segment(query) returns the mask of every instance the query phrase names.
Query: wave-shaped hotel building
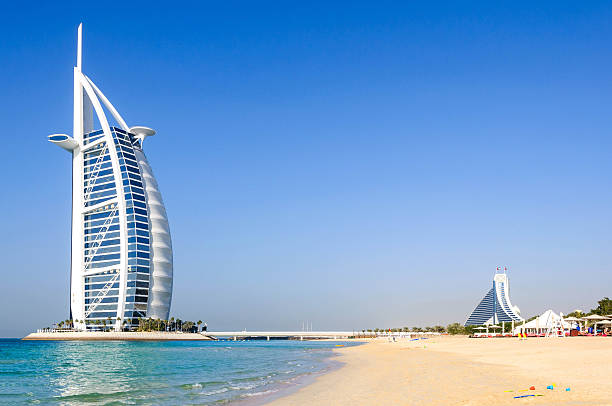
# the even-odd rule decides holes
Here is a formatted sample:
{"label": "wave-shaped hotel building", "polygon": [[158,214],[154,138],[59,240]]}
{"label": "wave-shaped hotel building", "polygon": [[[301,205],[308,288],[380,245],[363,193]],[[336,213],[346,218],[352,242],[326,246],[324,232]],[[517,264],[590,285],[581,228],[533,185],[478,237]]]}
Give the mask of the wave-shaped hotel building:
{"label": "wave-shaped hotel building", "polygon": [[[82,26],[78,27],[77,65],[74,69],[74,110],[73,135],[55,134],[49,136],[48,140],[72,154],[72,229],[70,301],[72,318],[77,329],[89,329],[99,320],[112,319],[116,330],[135,325],[142,316],[168,320],[171,302],[173,281],[173,253],[167,214],[154,176],[143,150],[144,139],[156,133],[148,127],[130,127],[100,90],[82,71]],[[109,116],[117,123],[109,125]],[[93,127],[96,121],[99,127]]]}
{"label": "wave-shaped hotel building", "polygon": [[504,268],[504,272],[498,272],[502,269],[498,268],[493,280],[493,284],[491,288],[469,316],[465,324],[466,326],[475,325],[496,324],[502,322],[517,322],[525,320],[520,315],[520,311],[518,307],[512,305],[509,295],[509,280]]}

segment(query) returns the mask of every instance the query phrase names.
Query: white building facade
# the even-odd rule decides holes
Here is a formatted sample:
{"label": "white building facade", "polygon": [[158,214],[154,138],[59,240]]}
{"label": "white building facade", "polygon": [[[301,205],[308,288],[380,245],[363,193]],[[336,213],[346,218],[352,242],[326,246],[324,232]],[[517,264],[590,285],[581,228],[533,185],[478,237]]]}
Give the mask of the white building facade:
{"label": "white building facade", "polygon": [[520,315],[520,311],[518,307],[511,304],[509,293],[509,281],[506,273],[497,272],[494,277],[492,287],[469,316],[465,324],[466,326],[475,325],[496,324],[502,322],[519,322],[524,320]]}
{"label": "white building facade", "polygon": [[[74,70],[74,112],[73,135],[55,134],[49,136],[49,141],[72,153],[72,215],[71,280],[70,292],[71,316],[77,329],[92,329],[100,321],[110,322],[116,330],[138,324],[138,318],[168,319],[172,297],[173,275],[173,257],[170,231],[166,212],[158,186],[143,149],[144,139],[156,133],[148,127],[130,127],[95,84],[82,71],[82,26],[78,28],[77,64]],[[109,116],[116,124],[109,124]],[[94,123],[100,126],[94,129]]]}

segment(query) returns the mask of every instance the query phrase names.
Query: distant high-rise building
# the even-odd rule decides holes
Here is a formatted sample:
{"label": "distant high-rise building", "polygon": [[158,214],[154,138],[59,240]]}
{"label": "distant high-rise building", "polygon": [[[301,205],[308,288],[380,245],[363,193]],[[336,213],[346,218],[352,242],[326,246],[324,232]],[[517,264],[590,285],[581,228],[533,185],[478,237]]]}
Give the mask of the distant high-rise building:
{"label": "distant high-rise building", "polygon": [[[155,134],[152,129],[145,127],[129,127],[117,111],[91,80],[82,71],[82,26],[78,27],[77,65],[74,69],[74,120],[73,135],[55,134],[48,136],[49,141],[72,153],[72,232],[70,297],[71,317],[79,329],[91,328],[96,320],[112,320],[115,329],[137,324],[140,317],[168,319],[171,304],[173,280],[173,257],[170,233],[166,212],[157,183],[142,148],[144,139]],[[107,112],[114,118],[116,125],[109,125]],[[94,129],[95,121],[100,126]]]}
{"label": "distant high-rise building", "polygon": [[500,322],[523,321],[518,307],[512,305],[509,296],[509,282],[504,268],[504,272],[500,272],[500,267],[493,278],[493,286],[475,308],[466,321],[465,326],[491,324],[496,324]]}

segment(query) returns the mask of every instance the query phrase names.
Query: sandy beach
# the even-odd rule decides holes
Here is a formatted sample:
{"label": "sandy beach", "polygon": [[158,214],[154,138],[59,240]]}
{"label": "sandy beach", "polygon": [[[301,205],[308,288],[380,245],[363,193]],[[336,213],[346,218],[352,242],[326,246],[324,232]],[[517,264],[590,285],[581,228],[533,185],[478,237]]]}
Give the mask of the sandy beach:
{"label": "sandy beach", "polygon": [[[543,405],[612,405],[612,338],[577,337],[573,338],[534,338],[519,342],[518,338],[495,339],[472,339],[465,337],[442,336],[425,340],[392,342],[382,339],[372,340],[361,346],[339,348],[337,359],[343,363],[342,367],[318,378],[314,382],[285,397],[271,401],[270,405],[498,405],[538,404]],[[544,395],[517,399],[513,397],[523,395]],[[554,384],[554,390],[545,389]],[[532,385],[536,390],[529,390]]]}

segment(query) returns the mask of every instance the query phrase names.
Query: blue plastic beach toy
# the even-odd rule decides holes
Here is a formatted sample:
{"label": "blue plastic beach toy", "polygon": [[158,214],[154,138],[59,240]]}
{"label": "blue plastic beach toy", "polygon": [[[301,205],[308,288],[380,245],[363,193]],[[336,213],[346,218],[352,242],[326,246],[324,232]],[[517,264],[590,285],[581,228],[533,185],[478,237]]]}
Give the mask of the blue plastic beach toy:
{"label": "blue plastic beach toy", "polygon": [[545,388],[551,390],[552,390],[555,388],[551,385],[550,385]]}

